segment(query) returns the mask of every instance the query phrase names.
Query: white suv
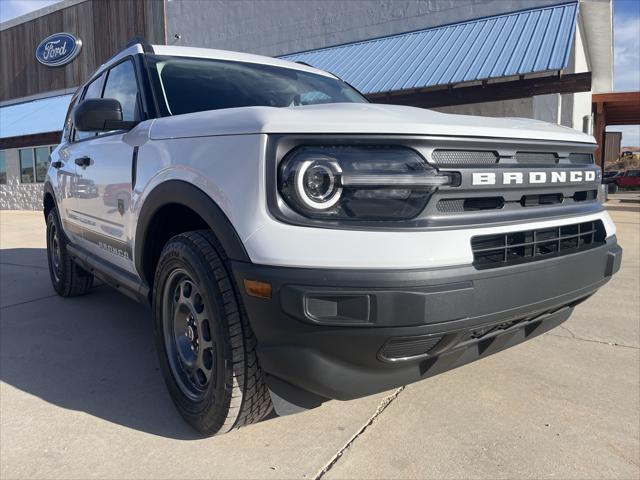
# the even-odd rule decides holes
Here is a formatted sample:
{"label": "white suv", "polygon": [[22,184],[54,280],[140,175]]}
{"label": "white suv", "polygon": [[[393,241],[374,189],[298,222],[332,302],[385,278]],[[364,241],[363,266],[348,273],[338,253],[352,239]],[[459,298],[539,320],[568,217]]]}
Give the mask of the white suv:
{"label": "white suv", "polygon": [[417,108],[372,104],[340,78],[304,65],[240,53],[134,43],[99,68],[72,98],[60,146],[53,152],[44,195],[49,265],[54,288],[62,297],[88,293],[95,276],[153,309],[161,369],[179,412],[198,430],[209,435],[260,420],[274,407],[279,414],[316,406],[329,399],[352,399],[423,379],[502,350],[557,326],[619,269],[621,255],[612,221],[597,199],[600,171],[593,161],[594,138],[569,129],[528,119],[497,119],[443,114]]}

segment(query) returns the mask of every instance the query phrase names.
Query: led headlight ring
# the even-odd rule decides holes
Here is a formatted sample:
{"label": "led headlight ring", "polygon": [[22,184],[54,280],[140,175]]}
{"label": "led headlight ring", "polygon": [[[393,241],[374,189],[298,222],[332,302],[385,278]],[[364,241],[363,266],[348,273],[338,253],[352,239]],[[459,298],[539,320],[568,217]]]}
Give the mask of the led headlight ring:
{"label": "led headlight ring", "polygon": [[325,210],[335,205],[340,199],[342,192],[342,188],[339,184],[338,179],[342,171],[337,162],[323,159],[318,160],[312,159],[303,162],[295,173],[295,179],[296,193],[306,207],[316,210]]}

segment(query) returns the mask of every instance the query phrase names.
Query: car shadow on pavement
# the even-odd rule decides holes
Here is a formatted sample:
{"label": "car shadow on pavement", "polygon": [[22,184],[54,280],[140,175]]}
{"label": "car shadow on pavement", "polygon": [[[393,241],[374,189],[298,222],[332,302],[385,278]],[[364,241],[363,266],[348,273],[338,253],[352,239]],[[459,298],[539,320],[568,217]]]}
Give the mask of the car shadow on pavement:
{"label": "car shadow on pavement", "polygon": [[[60,407],[84,412],[120,425],[160,436],[184,440],[202,438],[182,420],[169,397],[160,373],[155,349],[151,311],[104,285],[97,286],[85,297],[59,298],[51,288],[44,249],[3,249],[0,256],[0,288],[3,300],[0,310],[0,381]],[[9,301],[12,296],[20,301]],[[25,292],[34,292],[29,298]],[[5,396],[2,403],[10,402]]]}

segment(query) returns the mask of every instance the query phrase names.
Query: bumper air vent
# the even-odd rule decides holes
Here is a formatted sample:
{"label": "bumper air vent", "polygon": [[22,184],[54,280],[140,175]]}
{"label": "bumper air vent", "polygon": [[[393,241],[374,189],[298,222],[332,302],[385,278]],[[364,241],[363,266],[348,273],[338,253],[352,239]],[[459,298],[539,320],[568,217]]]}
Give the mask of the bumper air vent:
{"label": "bumper air vent", "polygon": [[592,154],[582,153],[570,153],[569,158],[570,162],[574,164],[593,164],[593,156]]}
{"label": "bumper air vent", "polygon": [[602,220],[594,221],[551,228],[525,231],[505,234],[480,236],[472,238],[471,243],[474,259],[474,266],[478,269],[493,268],[545,259],[587,250],[604,244],[606,235]]}
{"label": "bumper air vent", "polygon": [[559,159],[558,155],[554,152],[522,152],[518,151],[515,156],[515,160],[519,163],[526,164],[533,164],[537,165],[546,164],[554,164],[558,163]]}
{"label": "bumper air vent", "polygon": [[463,166],[486,165],[490,165],[498,163],[499,158],[496,152],[490,151],[446,150],[439,149],[441,150],[435,150],[432,154],[432,160],[439,165],[444,166]]}
{"label": "bumper air vent", "polygon": [[426,355],[443,337],[419,336],[413,336],[411,337],[393,337],[388,340],[379,352],[379,357],[384,360],[393,361]]}

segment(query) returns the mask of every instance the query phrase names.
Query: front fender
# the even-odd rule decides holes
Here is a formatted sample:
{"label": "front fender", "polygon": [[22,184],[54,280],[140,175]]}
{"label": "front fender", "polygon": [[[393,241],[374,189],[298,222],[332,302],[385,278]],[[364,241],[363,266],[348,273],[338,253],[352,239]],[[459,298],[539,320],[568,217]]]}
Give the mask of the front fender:
{"label": "front fender", "polygon": [[198,214],[215,233],[227,255],[231,260],[249,261],[249,258],[241,240],[230,221],[218,205],[198,187],[181,180],[167,180],[154,188],[146,196],[138,217],[135,239],[135,251],[134,256],[136,269],[142,278],[147,284],[151,284],[152,279],[145,278],[146,267],[152,252],[144,247],[149,240],[148,235],[149,226],[156,212],[165,206],[175,204],[185,206]]}

